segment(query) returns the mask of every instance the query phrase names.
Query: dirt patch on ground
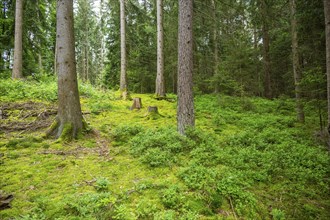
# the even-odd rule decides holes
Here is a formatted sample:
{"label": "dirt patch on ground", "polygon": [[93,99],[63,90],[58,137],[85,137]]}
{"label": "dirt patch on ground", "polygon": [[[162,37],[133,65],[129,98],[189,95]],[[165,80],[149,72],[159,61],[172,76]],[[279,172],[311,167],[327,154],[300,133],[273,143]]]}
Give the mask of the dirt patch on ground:
{"label": "dirt patch on ground", "polygon": [[18,103],[6,103],[0,104],[0,132],[2,133],[19,132],[23,133],[29,131],[36,131],[50,126],[54,118],[57,113],[57,109],[52,105],[48,105],[43,103],[28,101],[30,102]]}

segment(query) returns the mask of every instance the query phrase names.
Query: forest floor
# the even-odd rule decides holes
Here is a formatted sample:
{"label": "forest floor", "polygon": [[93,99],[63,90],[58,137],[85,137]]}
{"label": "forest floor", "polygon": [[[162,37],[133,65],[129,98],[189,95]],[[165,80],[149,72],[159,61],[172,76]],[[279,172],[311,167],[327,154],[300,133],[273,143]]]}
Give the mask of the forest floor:
{"label": "forest floor", "polygon": [[[284,97],[273,100],[249,97],[234,97],[223,95],[199,95],[195,96],[196,129],[189,130],[185,138],[176,133],[176,95],[169,95],[169,101],[155,99],[151,94],[131,94],[142,99],[143,109],[130,111],[131,101],[118,100],[116,92],[98,90],[87,84],[81,84],[80,89],[83,114],[91,129],[81,138],[72,142],[64,142],[42,138],[56,115],[56,84],[50,81],[41,83],[28,81],[24,82],[7,80],[0,80],[0,198],[4,195],[13,195],[13,199],[10,203],[11,208],[1,210],[3,203],[0,204],[0,219],[59,219],[169,219],[300,219],[330,219],[329,158],[319,126],[319,110],[311,103],[305,103],[306,123],[302,125],[296,122],[295,107],[294,101]],[[147,106],[157,106],[161,115],[150,117],[147,111]]]}

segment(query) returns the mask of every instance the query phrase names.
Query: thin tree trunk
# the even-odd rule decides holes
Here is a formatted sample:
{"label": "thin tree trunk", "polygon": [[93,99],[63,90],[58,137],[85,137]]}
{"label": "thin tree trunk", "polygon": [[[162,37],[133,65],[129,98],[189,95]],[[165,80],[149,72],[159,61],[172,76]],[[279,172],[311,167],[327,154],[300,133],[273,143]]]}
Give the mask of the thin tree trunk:
{"label": "thin tree trunk", "polygon": [[296,104],[297,118],[299,122],[304,123],[304,114],[302,101],[301,94],[301,88],[300,84],[302,76],[301,72],[301,68],[299,60],[298,46],[297,27],[296,6],[295,0],[290,0],[291,10],[291,24],[292,44],[292,49],[293,69],[294,76],[295,90]]}
{"label": "thin tree trunk", "polygon": [[193,18],[193,0],[179,0],[179,19],[178,42],[178,99],[177,120],[178,132],[183,135],[184,135],[187,127],[194,126],[195,122],[194,109],[193,84]]}
{"label": "thin tree trunk", "polygon": [[54,123],[48,132],[48,136],[53,134],[58,138],[67,139],[76,138],[78,134],[83,128],[83,121],[79,97],[76,68],[75,53],[74,26],[73,28],[73,0],[57,0],[57,20],[56,35],[58,80],[58,114]]}
{"label": "thin tree trunk", "polygon": [[57,75],[57,41],[55,38],[55,47],[54,56],[55,54],[54,61],[54,65],[53,63],[54,67],[54,74]]}
{"label": "thin tree trunk", "polygon": [[263,19],[262,31],[263,33],[263,53],[264,73],[264,96],[267,98],[272,98],[271,79],[271,67],[269,50],[270,46],[269,28],[268,19],[267,5],[265,1],[266,0],[261,0],[261,11]]}
{"label": "thin tree trunk", "polygon": [[325,27],[326,45],[326,57],[327,75],[327,90],[328,108],[328,128],[329,138],[328,142],[329,146],[329,151],[330,149],[330,1],[328,0],[324,0],[324,5],[325,23]]}
{"label": "thin tree trunk", "polygon": [[23,64],[22,55],[23,51],[22,48],[23,20],[23,0],[16,0],[15,21],[15,31],[14,60],[12,75],[12,78],[15,79],[22,78],[23,76],[22,72]]}
{"label": "thin tree trunk", "polygon": [[123,99],[126,99],[127,94],[128,90],[127,85],[127,74],[126,70],[127,66],[126,53],[126,30],[125,11],[125,0],[120,0],[120,25],[121,45],[121,66],[120,85],[120,90],[122,94],[121,94]]}
{"label": "thin tree trunk", "polygon": [[42,74],[43,72],[42,57],[41,50],[38,54],[38,63],[39,73]]}
{"label": "thin tree trunk", "polygon": [[[104,15],[103,10],[104,4],[104,0],[101,0],[100,5],[100,9],[101,25],[101,73],[102,73],[104,69],[105,55],[105,42],[104,38],[105,34],[104,27]],[[102,75],[101,77],[103,77]]]}
{"label": "thin tree trunk", "polygon": [[164,40],[163,19],[163,0],[157,0],[157,68],[156,89],[156,96],[161,97],[165,97],[165,89],[164,68]]}
{"label": "thin tree trunk", "polygon": [[[211,0],[212,10],[213,26],[212,35],[214,55],[214,66],[213,75],[214,77],[217,75],[219,63],[218,52],[218,40],[217,23],[216,8],[215,1],[213,0]],[[214,92],[217,93],[219,92],[219,86],[217,82],[215,82]]]}

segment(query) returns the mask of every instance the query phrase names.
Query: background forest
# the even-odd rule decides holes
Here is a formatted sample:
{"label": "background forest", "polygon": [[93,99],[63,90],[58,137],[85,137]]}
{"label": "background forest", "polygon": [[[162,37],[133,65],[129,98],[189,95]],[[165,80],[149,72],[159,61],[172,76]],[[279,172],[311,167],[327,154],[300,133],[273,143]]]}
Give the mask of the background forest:
{"label": "background forest", "polygon": [[[198,1],[194,1],[194,75],[195,93],[211,93],[219,91],[232,95],[249,95],[274,97],[285,96],[294,97],[294,83],[292,63],[290,5],[288,0],[234,1],[230,0],[214,1]],[[80,0],[75,2],[75,25],[77,68],[80,79],[89,82],[93,85],[114,89],[118,88],[120,72],[120,40],[119,1],[113,0],[105,1]],[[131,92],[150,93],[155,92],[157,37],[155,1],[141,0],[139,1],[127,1],[126,7],[127,23],[127,65],[129,88]],[[322,99],[326,93],[325,32],[322,1],[309,0],[296,2],[298,25],[299,60],[303,77],[301,82],[303,97],[309,100],[316,98]],[[24,2],[24,38],[24,54],[23,75],[38,78],[54,74],[55,32],[55,1],[35,0]],[[177,56],[178,2],[164,0],[164,33],[165,79],[167,92],[176,93]],[[14,44],[14,1],[1,0],[1,23],[1,78],[10,78]],[[264,62],[266,56],[268,63]]]}
{"label": "background forest", "polygon": [[[40,220],[53,219],[169,219],[191,220],[196,219],[330,219],[330,162],[328,150],[327,113],[326,39],[324,6],[321,0],[193,0],[193,85],[196,126],[186,130],[185,136],[178,134],[176,129],[178,97],[178,55],[179,1],[163,0],[164,56],[164,77],[166,97],[155,96],[157,71],[157,0],[125,0],[127,72],[127,89],[132,97],[142,97],[143,109],[131,111],[132,101],[119,98],[121,65],[120,0],[74,0],[74,27],[76,64],[82,114],[88,125],[82,136],[72,141],[45,138],[45,130],[51,126],[58,111],[56,107],[58,103],[56,51],[56,0],[23,0],[22,37],[23,51],[22,80],[11,80],[14,67],[15,0],[0,0],[0,219]],[[160,114],[148,114],[147,106],[157,106]]]}

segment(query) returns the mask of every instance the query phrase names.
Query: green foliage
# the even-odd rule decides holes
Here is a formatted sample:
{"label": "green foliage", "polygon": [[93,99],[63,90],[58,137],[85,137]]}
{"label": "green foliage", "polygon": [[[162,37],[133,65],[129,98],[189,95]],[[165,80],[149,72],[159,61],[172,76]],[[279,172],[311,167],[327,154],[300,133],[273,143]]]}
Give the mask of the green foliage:
{"label": "green foliage", "polygon": [[[174,127],[175,119],[175,103],[155,100],[151,95],[138,94],[146,105],[157,105],[164,116],[156,120],[146,120],[144,111],[128,111],[129,102],[115,99],[112,92],[97,90],[89,85],[81,84],[82,108],[88,112],[95,109],[100,114],[85,114],[86,120],[102,132],[70,143],[39,139],[41,131],[22,133],[4,131],[0,135],[0,188],[9,193],[16,193],[11,209],[3,210],[0,214],[1,219],[142,219],[208,219],[225,218],[260,219],[266,218],[283,219],[328,219],[329,197],[328,191],[329,179],[329,156],[324,146],[319,146],[314,135],[318,127],[318,116],[312,102],[306,102],[306,124],[302,126],[296,123],[293,100],[284,96],[274,100],[244,97],[230,97],[223,95],[201,95],[196,97],[196,129],[188,129],[185,136],[178,135]],[[38,89],[50,86],[47,91],[56,93],[56,85],[51,83],[51,78],[46,78],[39,82],[2,80],[8,88],[0,87],[2,93],[1,100],[23,102],[38,93]],[[13,89],[17,87],[27,90],[23,97],[21,92]],[[44,102],[51,102],[49,98],[43,98]],[[16,121],[17,110],[12,116]]]}
{"label": "green foliage", "polygon": [[[6,143],[4,145],[6,148],[11,149],[19,149],[30,148],[39,147],[42,140],[41,138],[29,136],[29,137],[18,139],[11,139]],[[0,148],[2,144],[0,142]]]}
{"label": "green foliage", "polygon": [[177,162],[178,156],[182,153],[190,149],[193,143],[185,137],[178,134],[175,129],[171,128],[164,128],[162,129],[154,130],[150,129],[138,134],[131,140],[131,144],[130,151],[133,155],[140,158],[142,162],[147,164],[152,167],[163,166],[169,166]]}
{"label": "green foliage", "polygon": [[9,79],[7,80],[0,80],[1,87],[0,88],[0,100],[4,101],[8,101],[34,99],[46,101],[56,101],[57,99],[57,90],[56,83],[54,82],[39,82],[31,81],[28,83],[21,81],[13,80]]}
{"label": "green foliage", "polygon": [[272,214],[274,220],[285,220],[285,214],[282,210],[276,209],[272,209],[271,215]]}
{"label": "green foliage", "polygon": [[118,126],[111,130],[111,136],[115,141],[122,142],[126,142],[131,138],[137,135],[142,132],[143,132],[144,128],[138,125],[130,125],[124,124],[119,126]]}
{"label": "green foliage", "polygon": [[178,209],[184,203],[185,197],[182,193],[180,189],[177,185],[172,185],[165,189],[160,192],[161,200],[162,204],[167,208],[172,209]]}
{"label": "green foliage", "polygon": [[65,200],[65,210],[69,215],[91,219],[104,219],[111,214],[112,209],[108,207],[114,205],[117,199],[115,196],[108,192],[103,193],[88,193],[72,195],[68,196]]}
{"label": "green foliage", "polygon": [[110,181],[106,178],[102,177],[98,178],[97,178],[95,186],[94,186],[97,191],[100,192],[104,191],[108,191],[110,185]]}

